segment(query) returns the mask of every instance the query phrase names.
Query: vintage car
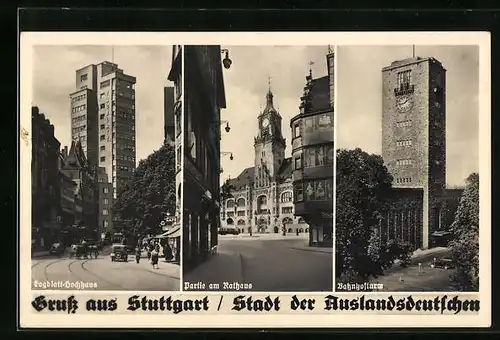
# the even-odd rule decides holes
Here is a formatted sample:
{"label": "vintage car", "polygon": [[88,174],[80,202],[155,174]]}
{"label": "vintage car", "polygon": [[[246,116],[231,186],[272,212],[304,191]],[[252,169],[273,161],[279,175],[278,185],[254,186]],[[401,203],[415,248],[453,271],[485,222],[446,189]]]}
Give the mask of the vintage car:
{"label": "vintage car", "polygon": [[239,235],[240,232],[236,227],[228,225],[229,226],[220,227],[219,230],[219,234],[222,235]]}
{"label": "vintage car", "polygon": [[128,261],[128,255],[127,248],[125,245],[117,244],[113,244],[111,250],[110,257],[112,262],[119,261],[129,262]]}
{"label": "vintage car", "polygon": [[441,258],[443,259],[439,259],[433,262],[431,265],[432,268],[441,268],[446,270],[455,268],[455,266],[453,260],[450,258]]}

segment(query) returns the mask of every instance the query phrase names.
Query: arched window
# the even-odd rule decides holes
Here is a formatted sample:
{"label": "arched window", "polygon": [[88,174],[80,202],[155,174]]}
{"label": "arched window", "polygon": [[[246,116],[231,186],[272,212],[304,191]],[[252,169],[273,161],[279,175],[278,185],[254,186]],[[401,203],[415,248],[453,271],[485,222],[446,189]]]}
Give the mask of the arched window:
{"label": "arched window", "polygon": [[235,204],[234,199],[231,199],[227,201],[226,206],[229,210],[230,209],[234,208]]}
{"label": "arched window", "polygon": [[298,223],[301,224],[305,224],[306,223],[304,219],[301,217],[300,219],[299,217]]}
{"label": "arched window", "polygon": [[245,207],[245,199],[243,198],[239,198],[237,201],[237,207]]}
{"label": "arched window", "polygon": [[237,221],[237,225],[245,225],[245,221],[242,219],[241,219]]}
{"label": "arched window", "polygon": [[267,196],[263,195],[262,195],[257,198],[257,207],[259,210],[263,209],[267,209]]}
{"label": "arched window", "polygon": [[292,202],[293,200],[293,195],[291,191],[286,191],[281,194],[281,202],[283,203]]}
{"label": "arched window", "polygon": [[293,220],[289,217],[285,217],[282,221],[283,224],[293,224]]}

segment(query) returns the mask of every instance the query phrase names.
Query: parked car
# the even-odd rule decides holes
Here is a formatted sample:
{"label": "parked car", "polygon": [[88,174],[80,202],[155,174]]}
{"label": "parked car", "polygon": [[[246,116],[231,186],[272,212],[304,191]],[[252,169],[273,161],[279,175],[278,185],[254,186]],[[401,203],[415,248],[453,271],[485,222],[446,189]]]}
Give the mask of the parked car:
{"label": "parked car", "polygon": [[455,268],[455,266],[453,260],[450,258],[443,258],[438,260],[437,260],[432,264],[431,265],[432,268],[441,268],[446,270]]}
{"label": "parked car", "polygon": [[233,235],[237,235],[241,232],[235,227],[228,226],[226,227],[220,227],[219,230],[219,234],[222,235],[227,235],[225,234]]}
{"label": "parked car", "polygon": [[128,253],[126,247],[126,246],[119,244],[114,244],[111,251],[110,256],[112,262],[119,261],[129,262],[128,261]]}

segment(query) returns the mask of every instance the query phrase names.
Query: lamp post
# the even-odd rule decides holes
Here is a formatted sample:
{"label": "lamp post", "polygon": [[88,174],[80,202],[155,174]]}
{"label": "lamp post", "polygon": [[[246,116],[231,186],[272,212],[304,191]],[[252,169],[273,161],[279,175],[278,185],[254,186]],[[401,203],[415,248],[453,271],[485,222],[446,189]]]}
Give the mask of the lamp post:
{"label": "lamp post", "polygon": [[229,155],[231,157],[229,157],[231,161],[234,159],[233,154],[232,152],[224,152],[222,151],[220,152],[221,156],[225,156]]}
{"label": "lamp post", "polygon": [[227,124],[226,125],[224,128],[227,134],[228,133],[229,133],[231,129],[231,128],[228,121],[224,120],[219,120],[221,121],[214,121],[213,123],[214,125],[218,125],[220,128],[223,124]]}
{"label": "lamp post", "polygon": [[229,57],[229,50],[227,49],[221,49],[221,53],[226,55],[222,61],[224,68],[228,69],[230,68],[232,64],[232,60]]}

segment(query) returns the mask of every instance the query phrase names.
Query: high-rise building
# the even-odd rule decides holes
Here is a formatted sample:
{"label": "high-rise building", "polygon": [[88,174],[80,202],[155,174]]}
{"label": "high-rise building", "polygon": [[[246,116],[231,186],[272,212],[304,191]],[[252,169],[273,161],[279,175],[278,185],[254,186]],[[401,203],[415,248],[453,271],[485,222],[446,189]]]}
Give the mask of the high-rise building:
{"label": "high-rise building", "polygon": [[108,176],[104,167],[99,167],[97,174],[98,179],[97,184],[98,213],[98,229],[100,232],[101,239],[102,238],[107,235],[111,236],[113,229],[112,206],[113,201],[112,190],[113,189],[112,184],[108,179]]}
{"label": "high-rise building", "polygon": [[334,144],[334,52],[329,52],[326,57],[327,61],[328,75],[313,80],[312,71],[306,78],[306,84],[299,108],[301,113],[291,119],[290,125],[292,129],[292,153],[294,200],[295,215],[299,216],[309,224],[309,246],[332,246],[333,240],[333,166],[335,157]]}
{"label": "high-rise building", "polygon": [[76,71],[76,91],[70,95],[71,101],[72,133],[72,141],[80,141],[91,167],[104,167],[110,178],[113,188],[113,198],[116,198],[117,194],[132,176],[136,163],[135,150],[136,146],[135,139],[135,77],[125,74],[116,64],[106,61],[96,65],[89,65]]}
{"label": "high-rise building", "polygon": [[[382,70],[383,85],[382,138],[382,155],[387,168],[394,178],[393,188],[407,196],[411,188],[420,206],[418,209],[408,210],[408,204],[405,211],[392,212],[388,218],[388,225],[401,225],[401,229],[394,227],[393,236],[412,243],[418,248],[428,248],[431,234],[441,228],[441,204],[445,193],[446,167],[445,123],[446,119],[446,71],[440,62],[434,58],[415,57],[394,62]],[[390,227],[387,234],[391,239]]]}

